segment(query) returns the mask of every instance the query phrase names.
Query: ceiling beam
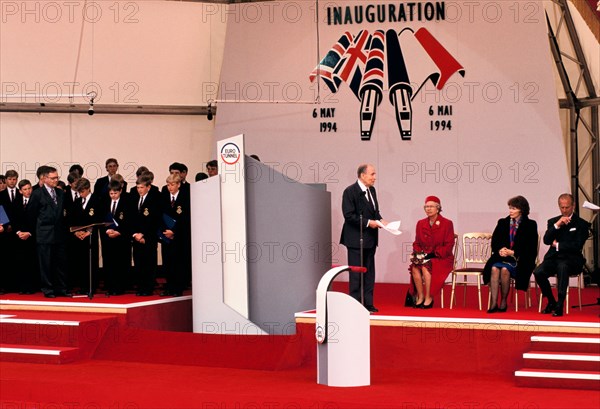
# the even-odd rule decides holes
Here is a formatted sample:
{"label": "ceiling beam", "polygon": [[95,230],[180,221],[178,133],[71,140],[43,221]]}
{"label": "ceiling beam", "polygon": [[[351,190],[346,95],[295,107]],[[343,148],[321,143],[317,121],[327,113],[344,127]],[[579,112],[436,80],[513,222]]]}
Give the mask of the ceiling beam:
{"label": "ceiling beam", "polygon": [[[202,115],[206,116],[208,113],[208,106],[191,106],[169,105],[134,105],[112,104],[94,104],[94,114],[119,114],[130,115],[134,114],[145,115]],[[0,103],[0,112],[35,113],[57,113],[80,114],[89,114],[90,105],[86,103],[82,104],[54,103]],[[216,107],[212,106],[211,111],[214,116],[216,113]]]}

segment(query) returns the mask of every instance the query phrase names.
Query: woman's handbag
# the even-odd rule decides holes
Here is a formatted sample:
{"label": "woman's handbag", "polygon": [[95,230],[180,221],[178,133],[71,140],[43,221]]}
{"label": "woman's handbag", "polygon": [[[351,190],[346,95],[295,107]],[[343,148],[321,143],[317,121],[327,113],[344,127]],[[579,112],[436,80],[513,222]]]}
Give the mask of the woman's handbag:
{"label": "woman's handbag", "polygon": [[407,290],[406,296],[405,299],[405,307],[413,307],[414,305],[414,299],[411,293],[410,294],[410,290]]}

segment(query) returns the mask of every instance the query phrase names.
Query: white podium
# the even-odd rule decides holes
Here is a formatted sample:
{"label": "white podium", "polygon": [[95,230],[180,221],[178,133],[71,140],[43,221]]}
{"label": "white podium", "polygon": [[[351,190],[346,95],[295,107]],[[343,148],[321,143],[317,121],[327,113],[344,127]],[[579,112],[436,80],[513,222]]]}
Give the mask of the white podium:
{"label": "white podium", "polygon": [[351,269],[348,265],[330,269],[321,279],[317,288],[316,336],[317,340],[317,383],[332,386],[345,387],[366,386],[370,385],[370,313],[358,301],[344,293],[329,291],[330,286],[336,276]]}

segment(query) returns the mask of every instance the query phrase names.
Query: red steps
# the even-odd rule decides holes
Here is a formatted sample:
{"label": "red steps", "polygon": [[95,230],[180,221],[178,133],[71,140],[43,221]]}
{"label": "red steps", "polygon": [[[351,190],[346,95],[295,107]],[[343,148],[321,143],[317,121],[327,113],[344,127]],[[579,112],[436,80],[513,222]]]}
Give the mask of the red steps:
{"label": "red steps", "polygon": [[591,335],[566,336],[562,335],[531,336],[532,351],[523,353],[525,368],[514,372],[518,386],[561,388],[582,389],[592,389],[597,390],[600,386],[600,337]]}
{"label": "red steps", "polygon": [[109,328],[117,323],[117,316],[102,314],[82,314],[47,312],[16,311],[0,315],[0,361],[61,364],[91,357]]}
{"label": "red steps", "polygon": [[35,346],[16,344],[0,344],[0,361],[7,362],[23,362],[30,363],[53,364],[60,364],[69,363],[78,360],[80,356],[79,348],[73,347],[61,347]]}

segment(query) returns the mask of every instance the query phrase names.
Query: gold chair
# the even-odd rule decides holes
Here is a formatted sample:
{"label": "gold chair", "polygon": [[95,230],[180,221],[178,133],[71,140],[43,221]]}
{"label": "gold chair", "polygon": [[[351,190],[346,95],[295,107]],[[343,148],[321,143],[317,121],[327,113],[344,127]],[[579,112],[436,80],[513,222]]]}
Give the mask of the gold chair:
{"label": "gold chair", "polygon": [[[584,282],[584,276],[583,271],[575,276],[569,276],[569,284],[567,288],[565,300],[566,305],[565,306],[565,310],[566,314],[569,314],[569,287],[575,287],[571,285],[571,280],[577,280],[577,284],[579,304],[579,309],[582,310],[581,288],[583,288]],[[557,281],[556,276],[549,277],[552,289],[556,287]],[[538,299],[539,305],[538,312],[541,312],[542,306],[543,296],[540,291],[539,297],[539,301]]]}
{"label": "gold chair", "polygon": [[484,265],[491,255],[491,243],[492,233],[465,233],[462,237],[462,267],[452,271],[452,289],[450,303],[450,309],[452,309],[454,301],[456,284],[458,275],[463,276],[463,282],[457,283],[464,286],[463,306],[466,306],[466,288],[469,284],[468,279],[469,276],[475,277],[478,291],[479,310],[482,310],[481,289],[481,285],[483,269]]}
{"label": "gold chair", "polygon": [[[454,260],[453,269],[452,271],[456,270],[456,268],[458,260],[458,254],[459,244],[458,235],[454,233],[454,243],[453,250]],[[445,281],[441,289],[441,308],[444,308],[444,286],[445,286],[452,283],[452,281]]]}

